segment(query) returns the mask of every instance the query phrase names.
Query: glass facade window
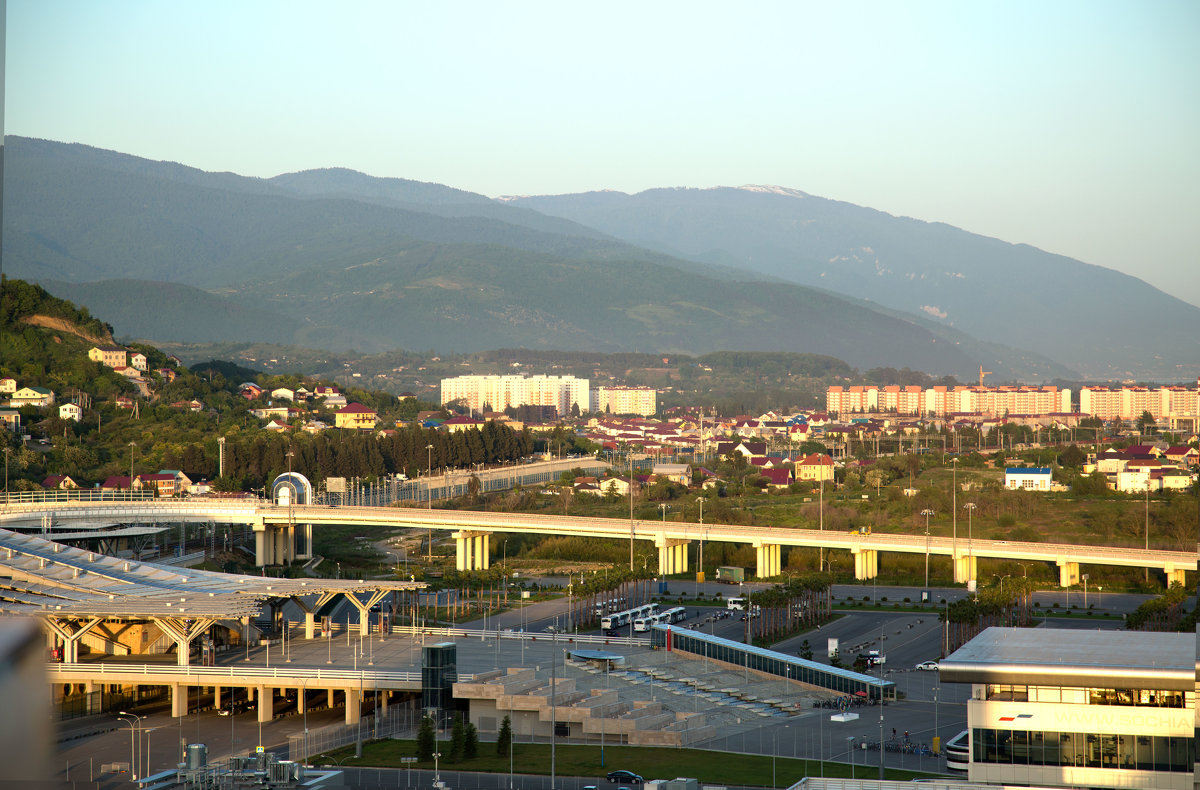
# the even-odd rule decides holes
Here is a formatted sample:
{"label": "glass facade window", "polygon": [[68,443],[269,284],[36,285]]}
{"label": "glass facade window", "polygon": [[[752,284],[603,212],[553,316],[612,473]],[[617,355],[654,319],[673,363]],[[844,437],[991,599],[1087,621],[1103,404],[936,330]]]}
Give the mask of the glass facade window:
{"label": "glass facade window", "polygon": [[1161,736],[1054,732],[976,728],[972,735],[972,762],[991,764],[1055,766],[1170,772],[1193,772],[1195,763],[1194,755],[1195,738],[1183,736]]}

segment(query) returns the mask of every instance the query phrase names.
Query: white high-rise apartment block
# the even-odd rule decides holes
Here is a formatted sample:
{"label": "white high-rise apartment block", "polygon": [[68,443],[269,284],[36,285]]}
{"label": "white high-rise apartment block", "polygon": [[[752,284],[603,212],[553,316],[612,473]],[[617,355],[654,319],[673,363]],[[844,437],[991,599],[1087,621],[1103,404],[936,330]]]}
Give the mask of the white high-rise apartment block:
{"label": "white high-rise apartment block", "polygon": [[940,416],[957,413],[976,413],[997,416],[1009,414],[1038,415],[1071,412],[1071,391],[1050,386],[1042,387],[1021,387],[937,386],[925,389],[912,385],[905,386],[891,385],[882,387],[867,385],[850,387],[830,386],[827,391],[826,410],[843,415],[876,411],[901,414]]}
{"label": "white high-rise apartment block", "polygon": [[601,413],[608,413],[616,415],[627,415],[652,416],[657,413],[656,390],[648,387],[597,387],[592,394],[591,411]]}
{"label": "white high-rise apartment block", "polygon": [[1117,389],[1105,387],[1083,387],[1080,392],[1080,413],[1104,419],[1136,420],[1145,412],[1149,412],[1157,422],[1174,425],[1180,422],[1196,423],[1200,418],[1200,379],[1196,389],[1173,386],[1155,388],[1128,386]]}
{"label": "white high-rise apartment block", "polygon": [[589,381],[571,376],[531,376],[470,375],[444,379],[441,383],[441,401],[443,405],[456,401],[464,401],[474,413],[486,410],[502,411],[508,408],[530,405],[554,407],[559,416],[569,414],[575,406],[582,412],[589,407]]}

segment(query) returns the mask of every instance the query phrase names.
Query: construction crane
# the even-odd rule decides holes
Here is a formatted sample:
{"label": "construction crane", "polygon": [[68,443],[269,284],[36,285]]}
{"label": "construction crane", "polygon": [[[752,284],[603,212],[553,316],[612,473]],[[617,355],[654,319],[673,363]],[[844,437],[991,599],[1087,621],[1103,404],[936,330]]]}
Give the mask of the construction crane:
{"label": "construction crane", "polygon": [[984,377],[988,375],[992,375],[993,371],[985,371],[982,365],[980,365],[979,370],[979,385],[981,388],[984,387]]}

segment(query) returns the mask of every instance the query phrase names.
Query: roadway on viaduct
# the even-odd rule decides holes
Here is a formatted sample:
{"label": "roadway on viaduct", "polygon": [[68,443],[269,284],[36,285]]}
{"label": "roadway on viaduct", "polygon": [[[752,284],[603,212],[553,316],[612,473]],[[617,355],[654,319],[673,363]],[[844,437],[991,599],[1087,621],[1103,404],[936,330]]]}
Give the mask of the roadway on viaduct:
{"label": "roadway on viaduct", "polygon": [[855,558],[855,578],[870,579],[878,573],[878,552],[925,553],[953,557],[955,581],[961,584],[976,577],[976,561],[981,557],[1054,563],[1059,567],[1061,587],[1079,584],[1079,564],[1155,568],[1163,571],[1170,582],[1184,582],[1184,572],[1197,570],[1197,555],[1193,552],[1082,545],[957,538],[877,532],[866,535],[826,530],[595,518],[396,507],[332,507],[321,505],[278,506],[264,500],[183,499],[112,502],[77,501],[11,504],[0,510],[0,527],[15,529],[39,527],[47,514],[54,525],[98,526],[125,523],[172,523],[183,522],[251,525],[256,532],[258,564],[274,564],[296,525],[356,524],[449,531],[456,542],[459,569],[488,568],[492,533],[518,533],[632,539],[653,542],[659,552],[659,571],[669,575],[688,571],[688,545],[693,541],[716,541],[754,545],[757,551],[757,576],[768,579],[781,573],[781,546],[797,546],[849,550]]}

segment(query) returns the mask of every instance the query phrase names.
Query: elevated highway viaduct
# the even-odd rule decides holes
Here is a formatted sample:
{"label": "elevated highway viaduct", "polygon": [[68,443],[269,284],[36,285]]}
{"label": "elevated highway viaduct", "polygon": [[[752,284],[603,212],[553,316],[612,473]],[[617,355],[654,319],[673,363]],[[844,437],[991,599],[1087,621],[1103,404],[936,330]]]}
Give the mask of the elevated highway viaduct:
{"label": "elevated highway viaduct", "polygon": [[848,550],[854,557],[856,579],[864,580],[876,577],[880,551],[952,557],[955,581],[962,584],[975,577],[980,557],[1053,563],[1058,567],[1060,586],[1078,585],[1080,564],[1150,568],[1163,571],[1169,582],[1185,582],[1185,572],[1197,570],[1197,555],[1193,552],[1055,543],[1041,543],[885,533],[861,535],[830,530],[669,522],[395,507],[333,507],[322,505],[281,505],[262,500],[231,500],[193,498],[180,500],[152,500],[125,502],[76,501],[11,504],[0,510],[0,527],[12,529],[42,528],[47,522],[69,528],[128,523],[172,523],[183,522],[250,525],[256,534],[256,561],[259,567],[289,561],[311,554],[311,531],[323,525],[368,525],[448,531],[456,542],[456,560],[459,570],[483,569],[489,567],[493,533],[562,535],[650,541],[658,548],[659,571],[667,575],[689,571],[689,545],[694,541],[714,541],[752,545],[756,551],[756,573],[762,579],[781,574],[783,545]]}

